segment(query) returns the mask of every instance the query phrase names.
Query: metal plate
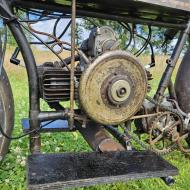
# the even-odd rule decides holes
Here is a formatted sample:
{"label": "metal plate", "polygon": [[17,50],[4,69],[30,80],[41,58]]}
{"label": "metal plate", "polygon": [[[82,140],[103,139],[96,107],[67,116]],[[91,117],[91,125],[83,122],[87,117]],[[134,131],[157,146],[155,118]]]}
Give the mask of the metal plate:
{"label": "metal plate", "polygon": [[146,178],[163,177],[177,175],[178,173],[177,169],[164,160],[160,157],[153,153],[145,151],[140,152],[134,151],[129,152],[125,152],[94,153],[74,153],[56,154],[34,155],[28,157],[28,190],[35,190],[46,189],[51,190],[75,187],[87,186],[99,184],[104,183],[111,183],[121,181],[126,181],[130,180]]}

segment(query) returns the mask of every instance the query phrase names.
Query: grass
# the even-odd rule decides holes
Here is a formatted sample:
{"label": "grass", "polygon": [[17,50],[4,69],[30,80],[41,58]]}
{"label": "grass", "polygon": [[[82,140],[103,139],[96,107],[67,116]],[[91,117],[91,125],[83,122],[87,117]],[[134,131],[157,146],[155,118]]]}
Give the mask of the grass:
{"label": "grass", "polygon": [[[190,183],[190,161],[189,156],[185,156],[179,152],[176,151],[166,157],[167,160],[180,169],[180,173],[176,178],[175,176],[176,181],[175,185],[171,187],[167,187],[160,179],[150,179],[134,181],[131,181],[127,183],[120,183],[114,184],[102,185],[91,187],[79,188],[79,190],[140,190],[138,189],[147,190],[186,190],[190,189],[189,185]],[[5,160],[0,167],[0,190],[26,190],[26,175],[25,160],[29,152],[28,143],[28,139],[27,137],[16,141],[12,141],[10,148],[10,151]],[[8,61],[11,54],[9,50],[6,58],[6,62],[5,66],[9,76],[11,83],[14,95],[15,103],[15,121],[14,136],[18,135],[22,132],[21,119],[28,116],[28,97],[27,76],[25,71],[23,68],[9,64]],[[87,144],[78,133],[58,133],[52,134],[48,133],[42,135],[42,152],[69,152],[88,151],[90,150]],[[152,93],[155,91],[162,73],[165,67],[165,57],[157,57],[157,68],[152,69],[155,79],[151,83],[153,88]],[[50,55],[45,52],[39,52],[41,53],[36,53],[38,62],[43,62],[44,58],[49,59],[53,59]],[[145,64],[150,60],[145,57],[141,57],[141,61]],[[47,105],[42,101],[41,103],[43,110],[48,109]]]}

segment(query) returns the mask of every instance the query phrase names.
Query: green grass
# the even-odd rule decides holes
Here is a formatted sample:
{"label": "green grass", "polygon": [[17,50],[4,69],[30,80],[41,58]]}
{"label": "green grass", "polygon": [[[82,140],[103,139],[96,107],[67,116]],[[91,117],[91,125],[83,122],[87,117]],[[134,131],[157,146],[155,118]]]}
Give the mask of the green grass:
{"label": "green grass", "polygon": [[[110,184],[106,185],[102,185],[91,187],[79,188],[80,190],[84,189],[95,190],[136,190],[140,189],[145,190],[179,190],[183,189],[186,190],[190,189],[190,157],[185,156],[179,152],[176,151],[165,158],[180,169],[180,173],[176,178],[175,176],[176,181],[175,185],[171,187],[167,187],[160,179],[148,179],[144,180],[132,181],[125,183]],[[26,190],[26,175],[25,160],[29,152],[28,143],[28,139],[27,137],[16,141],[12,141],[10,148],[10,151],[5,160],[0,167],[0,190]],[[21,119],[27,117],[28,113],[28,92],[26,74],[23,69],[18,67],[14,67],[10,70],[10,66],[7,66],[10,79],[14,95],[15,103],[15,121],[14,136],[22,133]],[[78,133],[58,133],[52,134],[48,133],[42,135],[42,152],[71,152],[86,151],[90,150],[87,144]],[[156,77],[152,83],[155,90],[159,80],[160,76],[160,72],[154,73]],[[41,102],[43,109],[47,109],[47,105],[43,102]]]}

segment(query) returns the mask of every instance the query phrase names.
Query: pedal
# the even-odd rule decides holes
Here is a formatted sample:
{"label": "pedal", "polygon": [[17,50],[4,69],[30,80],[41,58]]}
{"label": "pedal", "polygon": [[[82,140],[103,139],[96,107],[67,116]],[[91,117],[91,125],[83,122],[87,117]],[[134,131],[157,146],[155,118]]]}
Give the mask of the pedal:
{"label": "pedal", "polygon": [[28,174],[27,172],[28,180],[28,190],[50,189],[54,189],[73,188],[85,186],[90,186],[99,184],[119,182],[120,181],[124,181],[147,178],[153,178],[162,177],[173,176],[178,174],[178,170],[173,166],[163,159],[154,153],[147,151],[131,151],[127,152],[115,152],[99,153],[95,152],[89,153],[74,153],[52,154],[46,154],[32,155],[28,157]]}
{"label": "pedal", "polygon": [[[42,122],[41,125],[41,126],[45,126],[46,127],[41,127],[43,128],[39,131],[46,133],[47,132],[64,132],[71,131],[68,125],[68,121],[66,120],[57,120],[53,122],[49,124],[47,124],[51,121]],[[29,119],[22,119],[23,132],[25,133],[29,132],[30,128],[29,121]]]}

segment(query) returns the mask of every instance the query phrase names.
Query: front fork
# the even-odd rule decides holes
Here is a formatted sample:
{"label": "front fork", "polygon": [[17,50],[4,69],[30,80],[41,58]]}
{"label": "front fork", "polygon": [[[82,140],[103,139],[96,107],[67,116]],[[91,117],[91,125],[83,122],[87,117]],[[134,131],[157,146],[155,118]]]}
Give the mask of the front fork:
{"label": "front fork", "polygon": [[[38,116],[40,112],[40,105],[38,89],[38,78],[36,62],[33,54],[29,44],[25,35],[17,19],[14,15],[11,10],[11,4],[5,0],[1,0],[0,3],[0,13],[3,18],[4,18],[4,22],[6,23],[13,35],[21,51],[26,67],[27,75],[28,75],[29,91],[29,114],[30,130],[34,130],[39,128],[40,127],[40,123],[38,119]],[[39,153],[40,151],[40,134],[38,133],[34,133],[30,135],[30,149],[31,153]]]}

